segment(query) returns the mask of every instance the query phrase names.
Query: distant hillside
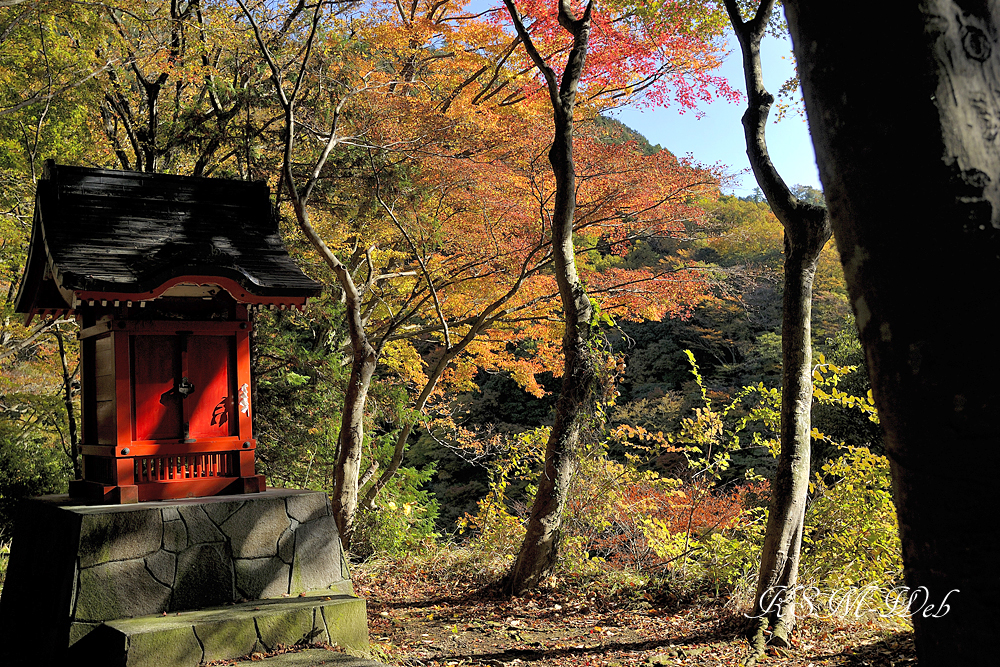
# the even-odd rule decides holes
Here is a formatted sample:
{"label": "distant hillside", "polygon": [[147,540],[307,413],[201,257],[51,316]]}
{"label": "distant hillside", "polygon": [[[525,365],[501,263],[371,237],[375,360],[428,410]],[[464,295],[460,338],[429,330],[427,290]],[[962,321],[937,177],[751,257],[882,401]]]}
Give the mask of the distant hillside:
{"label": "distant hillside", "polygon": [[639,148],[644,155],[650,155],[665,150],[658,144],[652,145],[645,136],[616,119],[604,116],[598,116],[595,122],[598,131],[608,143],[616,144],[631,141],[637,142]]}

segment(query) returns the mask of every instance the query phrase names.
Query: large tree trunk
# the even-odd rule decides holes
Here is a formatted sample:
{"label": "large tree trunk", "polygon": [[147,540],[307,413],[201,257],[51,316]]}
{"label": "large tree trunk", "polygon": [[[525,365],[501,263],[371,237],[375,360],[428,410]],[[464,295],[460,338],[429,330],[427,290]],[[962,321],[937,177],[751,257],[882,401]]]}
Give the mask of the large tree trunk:
{"label": "large tree trunk", "polygon": [[1000,50],[997,43],[1000,9],[996,3],[933,1],[906,4],[838,3],[834,15],[826,5],[790,0],[786,3],[814,144],[891,463],[907,585],[922,591],[912,607],[920,667],[995,665],[1000,552],[1000,488],[995,479],[1000,461],[1000,355],[996,355],[996,306],[1000,301]]}
{"label": "large tree trunk", "polygon": [[549,157],[556,183],[555,199],[551,223],[555,273],[565,317],[563,342],[564,364],[561,393],[557,401],[555,418],[546,447],[545,462],[527,524],[525,538],[515,561],[502,586],[507,592],[519,594],[538,585],[551,572],[556,560],[563,513],[571,480],[577,466],[577,445],[587,407],[593,399],[595,366],[590,348],[592,304],[576,272],[572,234],[576,203],[575,168],[573,157],[573,117],[577,88],[583,69],[587,51],[592,3],[588,3],[580,20],[573,18],[568,0],[559,0],[559,23],[574,36],[574,42],[561,81],[557,84],[555,73],[543,61],[520,20],[511,0],[504,0],[525,48],[546,79],[553,109],[555,134]]}
{"label": "large tree trunk", "polygon": [[778,468],[772,484],[768,519],[752,616],[758,619],[753,639],[756,657],[764,650],[764,629],[773,625],[770,643],[787,646],[789,633],[795,625],[795,596],[804,517],[810,475],[812,382],[811,331],[812,285],[820,253],[832,234],[826,209],[797,200],[775,169],[767,151],[765,129],[773,97],[764,89],[760,57],[760,44],[773,10],[773,0],[763,0],[751,20],[743,21],[735,0],[726,0],[727,11],[741,46],[749,107],[743,117],[747,153],[757,181],[785,232],[785,256],[782,335],[782,403]]}

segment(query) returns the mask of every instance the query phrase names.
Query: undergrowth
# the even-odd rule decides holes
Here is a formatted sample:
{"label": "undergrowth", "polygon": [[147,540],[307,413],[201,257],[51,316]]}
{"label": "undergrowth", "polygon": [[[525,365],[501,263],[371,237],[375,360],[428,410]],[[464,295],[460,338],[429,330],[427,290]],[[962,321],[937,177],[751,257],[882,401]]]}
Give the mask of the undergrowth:
{"label": "undergrowth", "polygon": [[[544,587],[551,589],[598,590],[664,604],[701,597],[717,600],[732,614],[741,614],[752,606],[767,517],[768,482],[750,471],[741,478],[728,472],[732,454],[748,445],[776,456],[781,391],[748,386],[721,408],[715,407],[691,355],[692,371],[703,401],[673,434],[653,433],[632,425],[606,430],[598,407],[591,439],[581,445],[579,463],[567,501],[559,539],[558,559]],[[799,582],[815,596],[826,596],[828,607],[841,591],[869,590],[866,613],[881,620],[901,621],[887,614],[891,596],[885,595],[900,584],[902,571],[898,533],[892,500],[888,460],[862,447],[846,447],[816,432],[837,454],[816,470],[806,514]],[[408,541],[406,550],[381,550],[365,565],[365,572],[446,583],[489,591],[506,575],[520,547],[549,429],[542,427],[491,441],[494,453],[488,468],[488,492],[474,511],[458,521],[459,534],[444,538],[424,533]],[[838,381],[854,369],[830,365],[821,356],[816,371],[817,401],[849,408],[877,422],[870,396],[861,400],[839,391]],[[666,454],[682,464],[667,470],[657,464]]]}
{"label": "undergrowth", "polygon": [[2,592],[8,566],[10,551],[10,541],[4,539],[0,535],[0,594]]}

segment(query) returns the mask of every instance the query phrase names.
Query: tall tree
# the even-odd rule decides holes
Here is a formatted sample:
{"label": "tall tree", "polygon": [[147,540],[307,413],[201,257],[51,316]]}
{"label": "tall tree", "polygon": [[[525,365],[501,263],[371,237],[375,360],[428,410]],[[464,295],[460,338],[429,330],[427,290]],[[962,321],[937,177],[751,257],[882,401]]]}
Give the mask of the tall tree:
{"label": "tall tree", "polygon": [[[372,273],[361,285],[355,280],[354,267],[341,261],[329,247],[312,222],[310,200],[331,153],[344,139],[341,126],[343,106],[368,87],[365,76],[327,91],[334,102],[325,115],[325,127],[313,129],[313,134],[321,136],[321,151],[312,157],[304,175],[295,169],[298,132],[303,122],[297,113],[314,52],[320,49],[325,6],[318,2],[306,16],[305,37],[291,51],[295,54],[286,62],[279,62],[261,26],[242,0],[237,0],[254,33],[260,52],[269,69],[275,97],[283,113],[282,131],[283,139],[280,182],[291,204],[299,229],[336,277],[342,291],[351,351],[351,370],[346,391],[338,442],[338,452],[332,504],[339,531],[345,547],[349,546],[357,504],[359,470],[364,439],[364,409],[379,351],[369,340],[364,324],[362,295],[377,277]],[[293,7],[285,22],[286,26],[295,20],[301,9]],[[365,248],[354,253],[356,258],[365,256]]]}
{"label": "tall tree", "polygon": [[577,274],[572,234],[576,202],[575,165],[573,155],[574,112],[577,94],[587,55],[593,2],[589,0],[581,17],[575,17],[569,0],[559,0],[559,24],[572,35],[573,41],[566,66],[559,77],[540,55],[512,0],[504,0],[521,41],[535,65],[543,75],[552,107],[555,132],[548,158],[556,181],[555,199],[550,224],[556,277],[565,320],[562,344],[564,363],[561,391],[556,404],[555,418],[546,447],[544,466],[527,525],[526,535],[516,559],[504,583],[504,589],[517,594],[534,587],[550,572],[555,562],[563,512],[571,479],[577,465],[576,449],[588,406],[592,402],[595,379],[595,358],[590,343],[593,327],[591,301]]}
{"label": "tall tree", "polygon": [[[408,299],[430,297],[433,308],[412,323],[403,324],[392,337],[397,341],[410,340],[433,352],[423,355],[428,364],[414,387],[413,410],[398,433],[393,458],[364,497],[369,505],[399,467],[416,418],[435,396],[438,408],[448,402],[440,392],[442,379],[454,386],[473,366],[511,373],[525,389],[539,396],[543,392],[533,376],[542,371],[560,371],[551,322],[561,315],[558,287],[549,274],[554,260],[548,229],[537,213],[552,197],[554,179],[550,169],[538,163],[538,120],[525,113],[526,118],[503,118],[490,132],[482,128],[470,147],[484,142],[468,160],[424,157],[405,188],[397,186],[393,201],[378,193],[378,199],[411,249],[408,254],[425,280],[416,282]],[[612,146],[583,135],[576,158],[585,182],[579,187],[572,232],[580,236],[578,272],[590,283],[604,313],[657,317],[684,309],[701,296],[702,280],[687,274],[683,263],[624,269],[614,266],[636,241],[650,235],[671,235],[683,229],[681,221],[701,214],[685,200],[715,181],[711,172],[683,165],[666,151],[656,156],[637,156],[629,146]],[[597,270],[587,259],[599,244],[612,250]],[[532,359],[516,354],[515,345],[523,341],[538,345]],[[449,379],[445,375],[454,362],[466,368]],[[461,128],[467,135],[475,121],[465,118]]]}
{"label": "tall tree", "polygon": [[767,120],[774,97],[764,88],[760,55],[760,43],[771,20],[775,0],[765,0],[759,4],[753,17],[746,22],[742,17],[737,0],[724,0],[731,23],[740,43],[749,105],[742,119],[748,155],[755,177],[785,233],[785,251],[782,326],[782,400],[778,467],[771,486],[771,498],[752,617],[759,619],[753,639],[755,654],[764,650],[764,632],[769,624],[773,626],[769,643],[788,647],[789,635],[795,624],[795,596],[804,517],[810,477],[811,446],[812,370],[811,314],[813,281],[821,252],[832,233],[826,208],[797,198],[779,175],[768,154],[765,133]]}
{"label": "tall tree", "polygon": [[[510,40],[500,26],[448,14],[448,4],[388,5],[388,15],[343,24],[326,14],[322,21],[300,13],[297,22],[317,21],[315,29],[304,26],[281,38],[275,17],[253,19],[271,62],[289,91],[280,107],[295,111],[283,121],[293,126],[291,158],[282,157],[283,190],[296,177],[308,204],[289,194],[300,228],[304,210],[317,237],[341,251],[344,275],[355,281],[356,296],[342,286],[350,319],[357,312],[355,331],[363,332],[371,350],[364,355],[373,375],[379,361],[412,389],[411,409],[402,416],[394,450],[377,478],[360,474],[363,445],[364,394],[348,395],[341,438],[334,506],[347,540],[356,506],[369,507],[400,467],[412,430],[435,400],[442,406],[442,383],[457,385],[475,364],[514,373],[526,388],[540,392],[532,372],[551,369],[516,357],[506,346],[512,341],[549,338],[558,287],[547,272],[553,261],[551,240],[537,213],[549,206],[552,176],[539,167],[538,101],[520,87],[512,97],[483,96],[473,74],[486,67],[497,75],[481,85],[524,78],[510,62]],[[693,212],[684,199],[715,178],[709,171],[690,168],[667,154],[642,159],[660,179],[643,185],[635,160],[627,161],[628,150],[589,140],[585,211],[573,227],[595,244],[604,235],[618,252],[641,235],[677,231],[678,219]],[[619,309],[660,295],[667,305],[635,307],[635,312],[663,311],[696,297],[695,281],[682,279],[677,266],[640,271],[591,271],[606,306]],[[332,176],[351,171],[357,188],[347,195],[331,186]],[[341,86],[349,75],[356,82],[348,95]],[[485,332],[504,332],[482,342]],[[342,38],[349,26],[354,39]],[[373,479],[366,491],[362,479]]]}
{"label": "tall tree", "polygon": [[[692,106],[697,98],[710,97],[712,88],[725,95],[732,94],[726,84],[708,73],[716,62],[712,35],[719,16],[711,10],[655,13],[641,3],[611,6],[611,12],[601,14],[589,0],[577,16],[570,0],[559,0],[553,12],[550,3],[525,0],[519,11],[513,0],[503,2],[526,54],[543,80],[541,95],[547,96],[552,111],[554,136],[548,155],[556,187],[549,217],[555,272],[564,317],[562,384],[540,478],[520,551],[503,584],[506,590],[517,595],[537,585],[555,566],[564,504],[577,462],[576,447],[587,416],[595,381],[595,361],[592,341],[594,308],[577,270],[573,234],[577,203],[577,186],[574,147],[574,117],[578,106],[615,105],[637,98],[666,102],[668,91],[683,106]],[[546,59],[565,55],[567,61],[559,75]],[[584,80],[584,65],[592,55],[600,62]],[[698,65],[696,53],[704,59]]]}
{"label": "tall tree", "polygon": [[996,664],[996,601],[1000,586],[995,567],[1000,557],[1000,488],[994,478],[1000,459],[1000,425],[996,417],[1000,396],[1000,356],[992,353],[996,329],[994,306],[1000,299],[1000,179],[1000,121],[1000,4],[933,0],[903,5],[873,5],[851,0],[837,5],[837,20],[815,3],[787,0],[785,6],[794,44],[813,141],[885,438],[902,541],[906,582],[911,589],[916,649],[921,667]]}

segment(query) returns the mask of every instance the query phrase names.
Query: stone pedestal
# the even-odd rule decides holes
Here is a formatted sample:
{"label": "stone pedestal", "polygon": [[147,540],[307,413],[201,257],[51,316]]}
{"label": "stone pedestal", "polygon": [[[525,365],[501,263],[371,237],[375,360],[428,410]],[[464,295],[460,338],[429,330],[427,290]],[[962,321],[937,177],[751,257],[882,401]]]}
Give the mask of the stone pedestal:
{"label": "stone pedestal", "polygon": [[317,639],[364,649],[368,643],[363,601],[355,598],[328,499],[324,493],[277,489],[251,496],[226,496],[112,506],[83,506],[63,495],[26,500],[17,519],[5,586],[0,601],[0,648],[1,664],[62,665],[67,658],[113,665],[178,667],[243,656],[252,651]]}

